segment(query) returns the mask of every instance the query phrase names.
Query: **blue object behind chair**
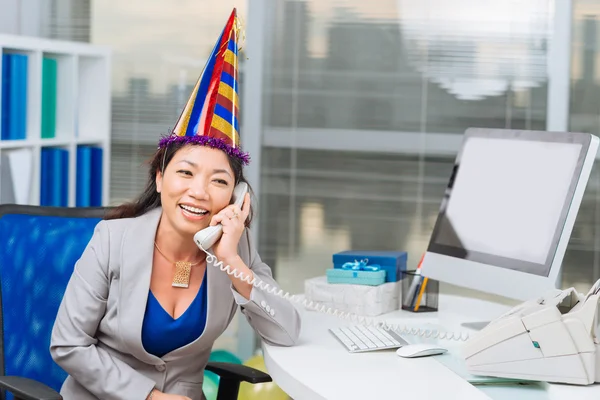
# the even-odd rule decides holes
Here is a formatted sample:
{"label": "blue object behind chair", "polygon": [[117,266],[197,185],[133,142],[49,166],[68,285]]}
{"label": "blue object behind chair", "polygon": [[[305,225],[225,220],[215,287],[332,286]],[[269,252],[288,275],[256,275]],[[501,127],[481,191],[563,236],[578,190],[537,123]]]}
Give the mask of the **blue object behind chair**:
{"label": "blue object behind chair", "polygon": [[[58,392],[67,374],[52,360],[49,351],[49,338],[59,306],[76,261],[80,257],[104,211],[100,209],[55,209],[40,207],[1,206],[0,211],[0,277],[2,324],[1,336],[2,340],[0,363],[0,374],[27,377],[44,383]],[[12,394],[7,394],[6,399],[13,399]]]}

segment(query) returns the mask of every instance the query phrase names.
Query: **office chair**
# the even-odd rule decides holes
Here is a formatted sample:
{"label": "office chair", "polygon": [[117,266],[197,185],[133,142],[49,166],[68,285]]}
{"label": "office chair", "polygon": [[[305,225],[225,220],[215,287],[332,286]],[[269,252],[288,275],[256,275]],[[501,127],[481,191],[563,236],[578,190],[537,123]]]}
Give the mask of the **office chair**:
{"label": "office chair", "polygon": [[[0,205],[0,399],[35,400],[62,400],[58,392],[67,375],[52,359],[49,350],[52,327],[62,298],[75,264],[92,236],[95,226],[103,218],[106,208],[68,208],[21,205]],[[247,366],[222,362],[209,362],[206,369],[220,376],[217,400],[237,400],[240,382],[245,381],[253,384],[272,381],[271,377],[263,372]]]}

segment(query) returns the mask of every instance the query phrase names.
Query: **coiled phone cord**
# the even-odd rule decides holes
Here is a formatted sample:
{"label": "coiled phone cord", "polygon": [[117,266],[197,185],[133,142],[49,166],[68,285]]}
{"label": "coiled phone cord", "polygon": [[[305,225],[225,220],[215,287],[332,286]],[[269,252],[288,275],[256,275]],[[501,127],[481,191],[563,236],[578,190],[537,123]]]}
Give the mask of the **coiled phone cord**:
{"label": "coiled phone cord", "polygon": [[417,336],[425,338],[434,338],[446,340],[465,341],[469,339],[469,334],[465,332],[461,333],[447,332],[435,330],[412,328],[408,326],[396,324],[392,324],[385,321],[377,321],[375,318],[363,316],[348,312],[341,311],[307,299],[303,296],[293,295],[258,279],[255,277],[252,278],[237,270],[232,268],[228,265],[224,266],[222,261],[218,260],[216,256],[210,253],[206,250],[200,247],[207,255],[207,262],[213,263],[222,271],[238,279],[264,291],[290,301],[298,303],[309,309],[351,321],[368,327],[371,326],[393,331],[401,335],[403,334]]}

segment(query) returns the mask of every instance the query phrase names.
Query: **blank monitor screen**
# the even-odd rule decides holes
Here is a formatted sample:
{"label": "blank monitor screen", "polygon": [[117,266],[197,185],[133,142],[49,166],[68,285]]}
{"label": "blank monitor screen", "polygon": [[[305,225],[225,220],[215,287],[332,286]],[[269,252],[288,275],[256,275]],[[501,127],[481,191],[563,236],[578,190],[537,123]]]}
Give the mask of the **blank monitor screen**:
{"label": "blank monitor screen", "polygon": [[492,136],[476,136],[467,137],[455,168],[431,240],[429,251],[547,277],[562,229],[585,154],[583,143],[572,141],[558,142],[554,140],[527,140],[517,135],[513,138],[496,138]]}

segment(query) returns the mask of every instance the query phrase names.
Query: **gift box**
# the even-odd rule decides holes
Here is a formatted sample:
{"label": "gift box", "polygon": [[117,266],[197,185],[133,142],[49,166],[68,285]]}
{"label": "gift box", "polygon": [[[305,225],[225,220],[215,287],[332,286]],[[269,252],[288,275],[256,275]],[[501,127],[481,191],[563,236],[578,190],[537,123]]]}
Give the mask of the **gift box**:
{"label": "gift box", "polygon": [[347,269],[334,269],[336,268],[326,270],[327,282],[331,284],[337,284],[344,283],[348,284],[367,285],[375,286],[385,283],[386,271],[383,270],[373,271],[351,270]]}
{"label": "gift box", "polygon": [[358,261],[365,260],[367,265],[379,265],[386,273],[385,282],[396,282],[402,280],[403,274],[407,267],[407,252],[381,251],[343,251],[333,255],[333,260],[334,268],[338,269],[342,269],[343,265],[347,263],[353,263]]}
{"label": "gift box", "polygon": [[400,308],[401,300],[400,302],[401,282],[390,282],[374,286],[366,285],[344,284],[328,284],[326,275],[305,280],[305,296],[307,300],[341,311],[353,313],[362,316],[375,316],[394,311]]}

